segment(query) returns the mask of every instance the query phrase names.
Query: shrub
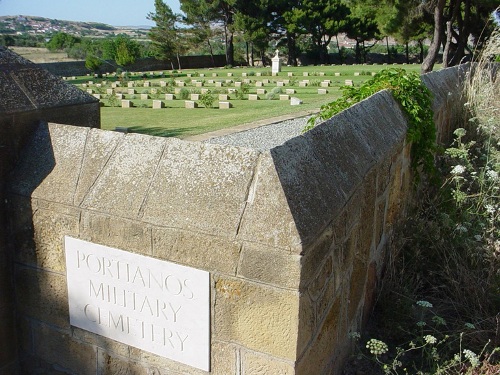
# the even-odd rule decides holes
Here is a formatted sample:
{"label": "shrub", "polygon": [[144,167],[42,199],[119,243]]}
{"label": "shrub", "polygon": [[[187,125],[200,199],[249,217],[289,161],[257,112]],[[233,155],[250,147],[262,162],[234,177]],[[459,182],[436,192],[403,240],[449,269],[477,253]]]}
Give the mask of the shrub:
{"label": "shrub", "polygon": [[239,100],[244,100],[249,92],[249,85],[245,83],[242,83],[240,88],[237,90],[236,91],[236,98]]}
{"label": "shrub", "polygon": [[199,102],[206,108],[212,108],[215,100],[215,97],[210,90],[207,90],[205,93],[201,94]]}
{"label": "shrub", "polygon": [[183,100],[187,100],[189,98],[190,94],[189,90],[186,88],[181,88],[179,92],[179,98]]}

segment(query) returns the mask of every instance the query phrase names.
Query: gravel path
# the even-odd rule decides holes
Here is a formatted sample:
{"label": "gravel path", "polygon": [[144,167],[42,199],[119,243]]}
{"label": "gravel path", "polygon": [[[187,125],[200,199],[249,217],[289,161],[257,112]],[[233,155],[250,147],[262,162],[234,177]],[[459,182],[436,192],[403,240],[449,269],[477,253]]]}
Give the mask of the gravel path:
{"label": "gravel path", "polygon": [[203,141],[208,143],[223,144],[251,148],[262,151],[266,151],[284,143],[288,140],[301,134],[307,123],[309,116],[306,116],[267,125],[252,129],[213,138]]}

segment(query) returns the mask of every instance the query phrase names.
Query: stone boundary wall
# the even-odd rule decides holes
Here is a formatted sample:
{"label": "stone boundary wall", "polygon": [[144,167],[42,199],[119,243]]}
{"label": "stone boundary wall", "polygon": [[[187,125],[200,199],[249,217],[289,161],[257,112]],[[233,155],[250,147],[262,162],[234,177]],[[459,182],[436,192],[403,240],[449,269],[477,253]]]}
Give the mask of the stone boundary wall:
{"label": "stone boundary wall", "polygon": [[15,374],[18,353],[16,333],[13,278],[11,277],[13,272],[12,249],[8,245],[7,220],[5,208],[5,196],[4,192],[7,178],[19,157],[21,151],[36,129],[40,121],[58,121],[79,126],[100,127],[100,109],[99,102],[78,104],[54,108],[42,108],[23,112],[5,113],[0,114],[0,375],[10,375]]}
{"label": "stone boundary wall", "polygon": [[[59,76],[79,76],[87,74],[91,72],[85,67],[85,61],[72,61],[70,62],[46,63],[39,63],[38,65],[52,73]],[[179,68],[176,60],[171,62],[158,60],[154,58],[138,59],[134,64],[130,65],[126,70],[133,71],[172,70],[172,63],[175,70]],[[180,56],[182,69],[213,68],[214,66],[211,56],[199,55],[195,56]],[[113,72],[118,68],[114,61],[108,61],[100,67],[100,73]],[[215,67],[222,67],[226,65],[224,55],[214,55]]]}
{"label": "stone boundary wall", "polygon": [[[389,92],[380,92],[302,135],[264,153],[250,149],[115,132],[50,123],[38,126],[9,179],[7,189],[8,242],[14,262],[14,278],[21,374],[41,370],[83,374],[149,373],[164,374],[208,374],[201,371],[69,325],[69,319],[63,239],[65,235],[209,271],[211,292],[211,374],[229,375],[272,374],[337,374],[352,347],[347,333],[360,330],[370,311],[376,286],[382,274],[396,224],[404,219],[413,191],[409,160],[410,146],[405,140],[407,127],[405,118]],[[434,109],[443,140],[456,120],[449,104],[460,102],[460,71],[455,67],[424,77],[435,95]]]}

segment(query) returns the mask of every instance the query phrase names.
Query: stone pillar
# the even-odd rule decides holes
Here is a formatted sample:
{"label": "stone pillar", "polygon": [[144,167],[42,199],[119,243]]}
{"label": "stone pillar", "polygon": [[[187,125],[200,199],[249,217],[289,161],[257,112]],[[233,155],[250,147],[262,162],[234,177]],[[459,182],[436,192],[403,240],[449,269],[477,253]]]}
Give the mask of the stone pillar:
{"label": "stone pillar", "polygon": [[279,57],[279,52],[280,51],[276,50],[276,54],[272,59],[272,75],[277,75],[281,70],[281,61]]}

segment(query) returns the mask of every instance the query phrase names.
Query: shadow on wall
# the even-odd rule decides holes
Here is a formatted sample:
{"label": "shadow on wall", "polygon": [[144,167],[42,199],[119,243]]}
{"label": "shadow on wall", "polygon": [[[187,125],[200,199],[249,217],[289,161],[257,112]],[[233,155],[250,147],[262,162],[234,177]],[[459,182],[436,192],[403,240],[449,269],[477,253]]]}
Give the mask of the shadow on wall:
{"label": "shadow on wall", "polygon": [[[11,176],[11,181],[15,181],[14,185],[9,185],[6,194],[10,238],[9,245],[14,263],[14,278],[18,336],[19,340],[19,374],[29,374],[44,370],[48,373],[65,373],[66,369],[81,369],[82,373],[93,373],[95,369],[95,354],[90,353],[89,357],[83,358],[75,350],[71,366],[66,362],[71,356],[66,355],[63,351],[72,351],[74,344],[70,343],[67,332],[76,333],[70,329],[67,301],[66,278],[64,266],[63,244],[61,240],[58,248],[49,246],[50,241],[58,231],[69,225],[69,221],[51,216],[44,206],[48,204],[31,198],[32,194],[55,168],[55,159],[51,137],[47,123],[41,123],[23,149],[21,155],[31,155],[36,157],[22,157]],[[93,354],[92,369],[87,368]],[[38,225],[45,220],[49,225]]]}
{"label": "shadow on wall", "polygon": [[[302,258],[299,314],[300,318],[296,370],[296,374],[321,373],[338,373],[350,348],[348,332],[360,330],[370,307],[371,295],[382,269],[387,233],[385,226],[392,166],[403,152],[407,127],[405,118],[390,94],[385,91],[376,94],[368,100],[354,106],[299,137],[294,138],[271,150],[273,161],[291,213],[300,245]],[[394,190],[400,190],[402,185],[400,180]]]}

